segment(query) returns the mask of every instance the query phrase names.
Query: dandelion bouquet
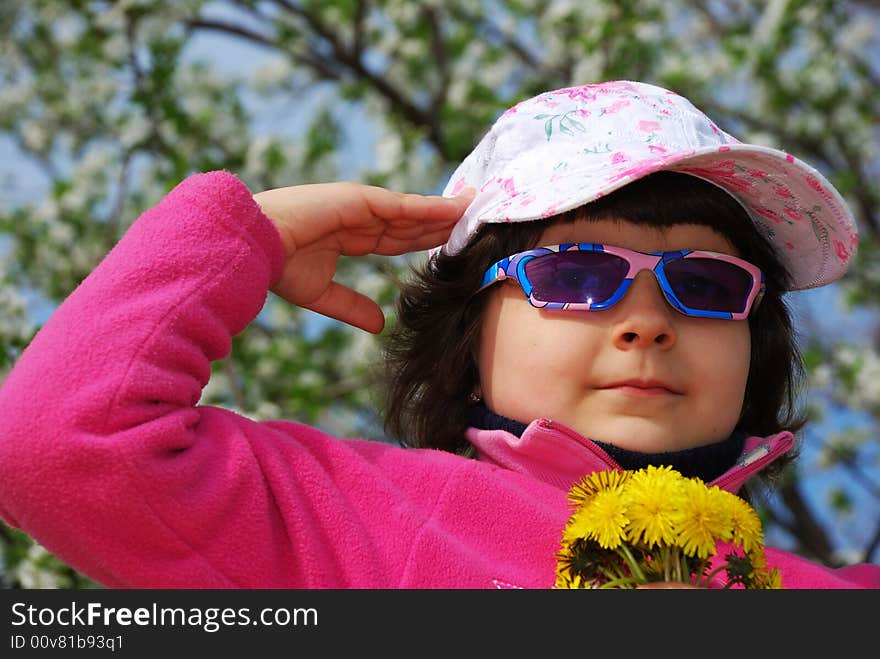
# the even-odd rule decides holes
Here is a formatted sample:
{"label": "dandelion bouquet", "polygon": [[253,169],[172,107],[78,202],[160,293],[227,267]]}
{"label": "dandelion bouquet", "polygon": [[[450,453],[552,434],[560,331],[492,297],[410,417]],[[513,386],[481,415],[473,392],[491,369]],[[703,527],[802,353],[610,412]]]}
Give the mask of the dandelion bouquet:
{"label": "dandelion bouquet", "polygon": [[779,570],[767,568],[760,520],[752,507],[740,497],[695,478],[687,478],[670,467],[649,467],[635,471],[598,471],[584,478],[572,487],[567,497],[575,509],[563,532],[562,546],[557,555],[555,588],[632,588],[650,582],[681,582],[696,586],[708,586],[713,579],[726,577],[725,587],[739,586],[750,589],[781,588]]}

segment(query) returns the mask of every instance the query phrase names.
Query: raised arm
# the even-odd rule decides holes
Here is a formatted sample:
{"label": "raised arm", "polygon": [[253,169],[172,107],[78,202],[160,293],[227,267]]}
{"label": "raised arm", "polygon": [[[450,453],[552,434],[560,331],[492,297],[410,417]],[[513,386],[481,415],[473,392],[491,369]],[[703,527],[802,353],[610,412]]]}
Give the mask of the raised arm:
{"label": "raised arm", "polygon": [[[273,499],[294,475],[286,472],[290,441],[269,424],[259,424],[220,408],[197,405],[212,363],[230,353],[231,339],[258,315],[271,285],[290,300],[378,332],[381,324],[369,302],[333,283],[331,266],[339,254],[408,251],[440,240],[462,208],[461,202],[437,202],[449,216],[423,239],[399,238],[394,230],[368,229],[386,222],[384,204],[391,203],[389,225],[396,228],[395,198],[409,204],[413,198],[354,184],[332,184],[267,192],[256,203],[247,188],[228,172],[213,172],[189,177],[135,222],[111,252],[54,313],[26,350],[0,389],[0,515],[78,569],[109,586],[182,585],[221,587],[272,583],[273,576],[292,566],[286,520]],[[255,543],[262,543],[260,558],[252,555]],[[345,239],[347,226],[358,239]],[[420,223],[405,210],[410,225]]]}

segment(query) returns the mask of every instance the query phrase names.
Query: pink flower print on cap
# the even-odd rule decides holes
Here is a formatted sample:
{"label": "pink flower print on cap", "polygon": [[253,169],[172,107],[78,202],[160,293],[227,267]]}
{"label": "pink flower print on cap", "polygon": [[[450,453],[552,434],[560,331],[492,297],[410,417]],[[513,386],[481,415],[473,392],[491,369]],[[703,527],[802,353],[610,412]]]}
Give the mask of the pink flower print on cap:
{"label": "pink flower print on cap", "polygon": [[772,220],[777,223],[783,223],[784,219],[778,214],[774,210],[761,206],[756,206],[752,208],[756,213],[762,217]]}
{"label": "pink flower print on cap", "polygon": [[780,197],[788,199],[792,197],[791,192],[786,187],[779,185],[772,187],[775,194]]}
{"label": "pink flower print on cap", "polygon": [[602,114],[612,114],[618,112],[631,104],[628,100],[618,100],[609,105],[603,108],[602,109]]}
{"label": "pink flower print on cap", "polygon": [[453,186],[450,191],[450,196],[457,196],[466,188],[467,184],[467,179],[464,177],[460,177]]}

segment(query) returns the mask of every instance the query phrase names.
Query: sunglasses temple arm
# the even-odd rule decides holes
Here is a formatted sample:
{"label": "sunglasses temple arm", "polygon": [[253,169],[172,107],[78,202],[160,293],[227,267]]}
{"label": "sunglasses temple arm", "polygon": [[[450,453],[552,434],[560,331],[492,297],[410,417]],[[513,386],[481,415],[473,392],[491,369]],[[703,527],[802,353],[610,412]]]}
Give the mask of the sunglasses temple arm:
{"label": "sunglasses temple arm", "polygon": [[491,266],[487,270],[483,277],[482,282],[476,292],[479,292],[497,281],[508,278],[503,266],[507,265],[506,260],[495,263]]}

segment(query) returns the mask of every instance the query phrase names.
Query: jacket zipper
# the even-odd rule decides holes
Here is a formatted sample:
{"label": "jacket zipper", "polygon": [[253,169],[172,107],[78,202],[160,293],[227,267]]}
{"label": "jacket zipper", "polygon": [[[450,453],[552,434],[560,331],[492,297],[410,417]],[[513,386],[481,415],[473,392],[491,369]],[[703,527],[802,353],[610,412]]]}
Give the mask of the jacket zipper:
{"label": "jacket zipper", "polygon": [[563,424],[547,419],[540,419],[538,422],[541,427],[550,430],[560,432],[591,452],[595,456],[607,464],[610,468],[622,470],[621,466],[606,452],[593,442],[586,439],[580,434]]}
{"label": "jacket zipper", "polygon": [[[746,480],[789,448],[793,440],[789,436],[780,440],[763,455],[744,466],[737,467],[720,476],[708,485],[715,485],[724,490],[726,485],[736,480]],[[572,429],[558,422],[547,419],[540,419],[538,423],[543,428],[554,431],[560,432],[580,445],[607,464],[610,468],[622,470],[621,466],[606,452],[593,442],[588,440]]]}
{"label": "jacket zipper", "polygon": [[746,465],[737,467],[718,477],[709,485],[716,485],[723,490],[734,480],[740,480],[744,482],[756,472],[761,470],[765,465],[772,461],[782,453],[789,449],[794,440],[790,436],[777,440],[775,445],[770,448],[766,454],[755,459]]}

